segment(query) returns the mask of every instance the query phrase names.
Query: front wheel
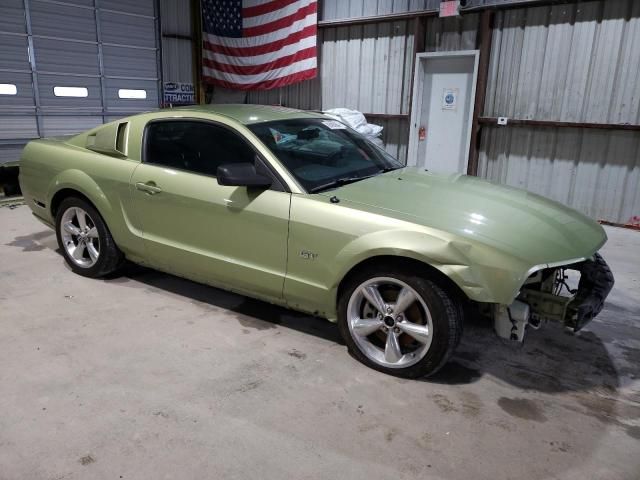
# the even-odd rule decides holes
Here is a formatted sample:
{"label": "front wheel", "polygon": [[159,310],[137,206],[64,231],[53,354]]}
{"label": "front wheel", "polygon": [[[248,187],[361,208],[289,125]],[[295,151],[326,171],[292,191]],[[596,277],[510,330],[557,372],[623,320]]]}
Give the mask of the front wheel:
{"label": "front wheel", "polygon": [[388,268],[378,269],[371,268],[361,272],[350,279],[340,298],[338,307],[340,331],[352,354],[362,363],[382,372],[401,377],[414,378],[432,375],[445,364],[459,342],[462,331],[461,310],[444,290],[432,281],[412,273]]}

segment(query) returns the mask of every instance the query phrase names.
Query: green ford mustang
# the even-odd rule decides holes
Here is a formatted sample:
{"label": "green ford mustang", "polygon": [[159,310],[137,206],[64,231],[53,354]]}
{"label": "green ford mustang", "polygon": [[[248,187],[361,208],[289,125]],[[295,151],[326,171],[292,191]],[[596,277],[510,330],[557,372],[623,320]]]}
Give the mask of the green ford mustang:
{"label": "green ford mustang", "polygon": [[[562,205],[530,193],[462,175],[436,175],[422,169],[403,167],[399,162],[343,124],[320,114],[267,106],[221,105],[173,109],[141,114],[106,124],[75,136],[31,141],[21,157],[20,182],[25,199],[36,216],[56,230],[58,242],[68,264],[76,273],[93,278],[111,274],[126,260],[336,321],[349,348],[360,361],[383,372],[410,378],[432,374],[447,361],[461,338],[464,312],[479,311],[492,316],[497,335],[521,342],[527,326],[536,327],[550,319],[577,330],[599,313],[614,281],[610,271],[597,252],[607,239],[598,223]],[[579,288],[563,291],[567,269],[580,272]]]}

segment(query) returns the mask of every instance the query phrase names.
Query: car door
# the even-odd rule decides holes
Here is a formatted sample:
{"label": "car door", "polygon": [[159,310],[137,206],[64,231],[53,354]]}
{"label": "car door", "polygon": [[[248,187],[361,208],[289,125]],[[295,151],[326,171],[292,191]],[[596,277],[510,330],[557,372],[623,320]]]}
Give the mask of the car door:
{"label": "car door", "polygon": [[218,165],[237,162],[262,162],[247,140],[229,127],[208,121],[172,119],[151,121],[145,128],[143,159],[132,175],[131,188],[133,203],[142,227],[145,245],[151,263],[161,269],[185,277],[266,298],[281,298],[286,267],[288,224],[290,197],[283,185],[264,164],[258,165],[275,180],[271,189],[260,189],[219,185],[215,177]]}

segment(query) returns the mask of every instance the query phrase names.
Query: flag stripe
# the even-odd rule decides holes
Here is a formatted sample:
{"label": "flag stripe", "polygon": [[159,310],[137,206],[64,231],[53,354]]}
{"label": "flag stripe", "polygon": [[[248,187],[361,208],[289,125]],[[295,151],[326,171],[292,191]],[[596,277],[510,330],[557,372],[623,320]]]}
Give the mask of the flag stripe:
{"label": "flag stripe", "polygon": [[255,65],[263,65],[276,60],[281,57],[289,56],[299,50],[305,49],[316,46],[316,38],[313,34],[297,41],[292,42],[279,48],[274,49],[269,52],[257,55],[238,55],[228,49],[221,53],[217,50],[213,50],[205,49],[203,53],[203,58],[219,62],[238,66]]}
{"label": "flag stripe", "polygon": [[[260,89],[269,89],[281,87],[294,83],[315,78],[317,74],[317,69],[313,68],[288,75],[288,76],[265,81],[259,84]],[[217,85],[230,89],[243,90],[250,90],[256,88],[256,84],[243,84],[221,79],[217,79],[207,78],[205,75],[204,80],[213,82]]]}
{"label": "flag stripe", "polygon": [[270,43],[287,38],[293,33],[307,28],[313,26],[315,32],[317,20],[317,15],[314,13],[292,24],[291,28],[256,37],[246,38],[240,38],[222,37],[204,32],[204,40],[210,44],[236,48],[251,48]]}
{"label": "flag stripe", "polygon": [[280,0],[278,1],[271,1],[259,5],[244,7],[242,12],[243,18],[255,17],[269,13],[283,8],[296,3],[299,0]]}
{"label": "flag stripe", "polygon": [[210,52],[222,54],[232,57],[248,57],[266,54],[278,51],[290,45],[294,45],[309,37],[313,38],[315,43],[316,27],[312,25],[292,34],[288,37],[269,43],[252,47],[232,47],[224,45],[213,44],[205,41],[204,46],[206,52]]}
{"label": "flag stripe", "polygon": [[232,82],[240,84],[251,84],[267,80],[278,78],[305,70],[316,68],[316,58],[311,58],[298,61],[287,66],[252,75],[238,75],[220,71],[204,66],[203,67],[204,72],[210,76],[219,79],[226,79]]}
{"label": "flag stripe", "polygon": [[243,37],[253,37],[267,34],[290,27],[296,22],[304,19],[311,14],[316,14],[317,5],[315,2],[297,10],[296,12],[288,16],[279,19],[275,21],[253,27],[243,28]]}
{"label": "flag stripe", "polygon": [[241,66],[226,63],[222,63],[217,61],[205,58],[203,60],[203,65],[221,72],[233,73],[239,75],[254,75],[264,71],[277,69],[291,64],[296,61],[312,58],[316,58],[316,47],[315,46],[302,50],[300,50],[290,55],[281,57],[271,62],[263,64]]}
{"label": "flag stripe", "polygon": [[245,30],[250,27],[253,27],[269,23],[285,17],[288,17],[294,14],[303,7],[307,7],[313,3],[316,3],[316,0],[298,0],[292,4],[284,6],[283,8],[279,8],[271,12],[248,18],[243,14],[242,25]]}

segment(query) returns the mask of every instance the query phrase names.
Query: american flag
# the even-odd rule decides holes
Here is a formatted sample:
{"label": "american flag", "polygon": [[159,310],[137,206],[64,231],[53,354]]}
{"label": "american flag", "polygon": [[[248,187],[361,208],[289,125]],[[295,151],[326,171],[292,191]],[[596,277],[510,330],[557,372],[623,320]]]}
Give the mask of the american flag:
{"label": "american flag", "polygon": [[268,89],[280,87],[315,77],[317,72],[316,38],[317,30],[317,0],[202,0],[203,10],[203,80],[223,87],[235,89]]}

